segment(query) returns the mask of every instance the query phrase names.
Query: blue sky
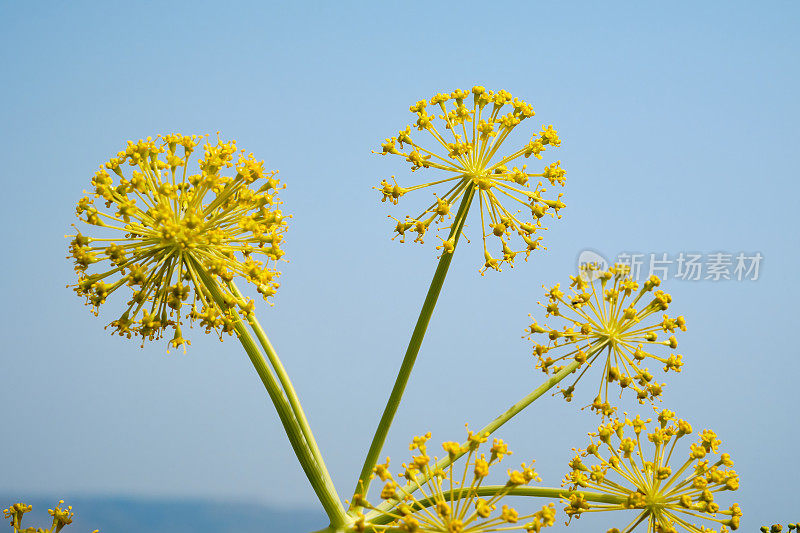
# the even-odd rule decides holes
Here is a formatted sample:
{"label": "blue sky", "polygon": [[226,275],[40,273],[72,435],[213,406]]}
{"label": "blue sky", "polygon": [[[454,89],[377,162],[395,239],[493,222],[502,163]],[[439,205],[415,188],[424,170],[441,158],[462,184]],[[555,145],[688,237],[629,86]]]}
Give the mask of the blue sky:
{"label": "blue sky", "polygon": [[[412,198],[391,211],[371,187],[391,174],[412,183],[407,164],[369,153],[412,119],[407,106],[431,95],[477,84],[508,91],[535,105],[534,126],[553,123],[564,142],[557,155],[568,172],[563,215],[544,235],[548,250],[511,269],[481,277],[479,240],[458,250],[385,453],[404,460],[410,436],[432,430],[436,442],[461,438],[464,422],[479,427],[541,382],[522,332],[546,285],[567,282],[581,250],[592,249],[612,258],[620,253],[757,253],[764,256],[758,281],[665,281],[675,312],[686,316],[690,329],[680,338],[685,372],[668,376],[664,404],[698,428],[713,427],[734,459],[743,487],[725,503],[739,502],[744,510],[743,528],[795,520],[797,417],[798,344],[794,341],[798,236],[795,217],[798,189],[798,6],[795,2],[559,3],[368,3],[157,2],[3,3],[0,7],[1,180],[8,194],[0,219],[5,230],[0,285],[6,304],[0,308],[0,361],[3,369],[0,492],[204,497],[310,507],[316,503],[252,369],[234,339],[221,343],[194,330],[188,355],[111,337],[102,327],[115,317],[108,312],[95,319],[66,286],[76,279],[65,254],[75,205],[97,166],[133,139],[174,131],[233,137],[285,180],[284,210],[292,215],[276,306],[257,310],[296,385],[340,492],[349,495],[436,264],[432,238],[423,246],[391,242],[391,220],[417,208]],[[542,399],[500,433],[523,460],[532,456],[548,485],[558,485],[574,446],[583,445],[596,417],[554,398]],[[608,516],[598,523],[610,528],[625,519]]]}

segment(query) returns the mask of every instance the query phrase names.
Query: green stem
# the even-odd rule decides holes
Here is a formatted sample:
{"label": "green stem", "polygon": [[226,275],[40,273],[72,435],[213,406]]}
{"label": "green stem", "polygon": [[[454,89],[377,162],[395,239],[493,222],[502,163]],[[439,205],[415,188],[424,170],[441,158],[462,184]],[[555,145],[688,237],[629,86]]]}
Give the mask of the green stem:
{"label": "green stem", "polygon": [[507,409],[507,410],[477,432],[477,434],[491,434],[532,403],[552,388],[567,376],[575,371],[582,364],[574,361],[562,369],[530,393]]}
{"label": "green stem", "polygon": [[[619,504],[625,502],[625,498],[616,495],[546,487],[533,487],[525,486],[509,487],[505,485],[487,485],[471,489],[468,495],[481,497],[486,496],[493,496],[499,493],[512,496],[525,496],[529,497],[566,499],[575,494],[581,494],[585,500],[598,503]],[[448,491],[442,491],[442,496],[432,496],[415,502],[412,508],[416,511],[422,508],[430,507],[443,499],[450,502],[452,497],[458,498],[461,494],[460,489],[452,489]],[[382,525],[390,522],[394,519],[387,514],[383,514],[368,522],[377,525]]]}
{"label": "green stem", "polygon": [[[475,433],[479,435],[491,434],[503,425],[509,420],[552,388],[567,376],[576,370],[581,365],[576,360],[562,369],[529,394],[514,404],[491,422]],[[461,451],[451,459],[449,455],[445,458],[438,461],[429,471],[433,472],[443,470],[467,452]],[[421,485],[429,480],[430,476],[420,475],[415,481],[407,483],[403,490],[410,493],[418,490]],[[384,502],[368,515],[391,508],[391,505]],[[461,450],[468,450],[470,444],[466,442],[461,446]],[[595,351],[590,351],[586,357],[590,357]]]}
{"label": "green stem", "polygon": [[[234,313],[234,326],[239,340],[249,357],[251,362],[262,381],[275,407],[288,438],[306,476],[332,523],[338,526],[348,522],[341,502],[330,493],[318,468],[308,446],[303,437],[301,428],[293,415],[289,404],[267,363],[241,318]],[[221,309],[229,309],[216,283],[200,264],[194,264],[195,268],[214,300]]]}
{"label": "green stem", "polygon": [[[466,189],[453,223],[448,240],[453,241],[453,249],[450,254],[443,250],[437,267],[418,318],[417,322],[388,401],[373,438],[353,494],[366,494],[370,484],[370,476],[377,461],[412,370],[454,253],[463,228],[467,213],[474,194],[474,186],[471,182]],[[357,508],[351,504],[350,511],[356,512]]]}
{"label": "green stem", "polygon": [[[321,453],[315,439],[296,392],[286,371],[275,350],[253,312],[247,318],[247,319],[276,374],[287,397],[295,418],[301,429],[303,436],[311,451],[329,494],[333,496],[336,502],[341,502],[329,472],[326,467]],[[229,285],[232,292],[237,298],[242,298],[241,293],[232,281]],[[342,511],[344,506],[339,505]]]}

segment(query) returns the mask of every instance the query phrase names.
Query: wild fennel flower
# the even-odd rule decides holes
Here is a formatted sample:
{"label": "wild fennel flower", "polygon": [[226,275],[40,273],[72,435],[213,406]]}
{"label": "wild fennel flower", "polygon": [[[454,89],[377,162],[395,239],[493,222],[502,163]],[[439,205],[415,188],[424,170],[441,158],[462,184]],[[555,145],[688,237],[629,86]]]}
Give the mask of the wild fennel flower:
{"label": "wild fennel flower", "polygon": [[[404,471],[397,476],[411,482],[421,475],[429,479],[420,488],[420,499],[405,489],[389,471],[389,459],[373,468],[373,475],[385,483],[380,495],[383,500],[394,504],[390,510],[379,512],[380,519],[367,522],[363,515],[355,524],[356,531],[380,532],[394,527],[409,532],[476,533],[503,530],[523,530],[537,533],[544,527],[554,525],[556,511],[552,503],[529,515],[522,515],[515,509],[507,505],[498,506],[511,489],[541,480],[531,465],[522,464],[519,470],[508,469],[508,481],[503,486],[491,488],[488,492],[481,489],[490,469],[512,453],[502,439],[494,439],[487,458],[486,453],[479,453],[480,446],[487,441],[488,434],[478,435],[469,432],[465,450],[457,442],[444,442],[442,447],[453,459],[462,452],[468,453],[462,474],[455,472],[452,464],[445,470],[431,471],[438,459],[428,455],[427,442],[432,434],[414,437],[409,449],[419,453],[402,465]],[[375,509],[362,495],[356,494],[359,506],[369,509]]]}
{"label": "wild fennel flower", "polygon": [[[160,339],[169,326],[175,331],[167,346],[178,347],[191,342],[183,338],[181,327],[184,320],[198,321],[208,331],[232,333],[234,312],[249,313],[255,308],[253,300],[233,295],[229,283],[238,275],[253,283],[265,299],[276,293],[279,273],[271,265],[285,254],[281,248],[287,219],[280,211],[277,192],[282,188],[274,172],[264,172],[262,162],[238,150],[235,141],[206,142],[196,173],[189,172],[189,159],[201,137],[172,134],[131,143],[97,171],[92,179],[93,191],[78,202],[76,213],[81,221],[95,228],[96,236],[74,235],[69,248],[79,280],[74,289],[92,307],[94,315],[112,293],[126,285],[132,293],[123,314],[109,324],[115,333],[126,336],[138,335],[144,340]],[[208,283],[217,284],[225,303],[222,309],[212,297]],[[123,169],[126,163],[133,170],[127,178]],[[97,273],[86,273],[90,267],[99,269]]]}
{"label": "wild fennel flower", "polygon": [[[658,415],[658,426],[648,433],[646,431],[651,419],[643,420],[637,415],[635,419],[614,420],[600,426],[597,432],[589,434],[590,444],[584,449],[576,450],[576,455],[570,463],[571,470],[563,484],[578,492],[571,495],[565,511],[569,516],[578,518],[582,513],[632,509],[638,511],[630,522],[622,529],[612,528],[608,533],[627,533],[646,520],[648,531],[654,533],[677,533],[678,527],[691,533],[711,533],[715,530],[693,523],[698,520],[720,524],[720,532],[738,528],[742,513],[737,503],[722,511],[714,498],[718,492],[738,490],[739,480],[729,454],[723,453],[716,460],[721,442],[712,430],[702,430],[696,443],[687,443],[688,456],[683,463],[673,467],[669,464],[679,440],[692,433],[692,426],[684,420],[676,419],[675,413],[665,409]],[[608,494],[619,498],[619,503],[613,504],[590,503],[580,494],[581,489]],[[652,445],[652,455],[645,455],[642,432]],[[599,460],[599,464],[588,466],[582,460],[593,457]]]}
{"label": "wild fennel flower", "polygon": [[[534,235],[542,226],[541,220],[546,215],[560,218],[559,210],[565,206],[561,201],[561,193],[556,200],[546,198],[542,180],[532,186],[529,178],[542,178],[552,185],[564,186],[566,172],[557,160],[538,173],[529,172],[526,165],[519,167],[511,164],[521,157],[541,159],[546,148],[560,146],[561,141],[552,125],[545,127],[521,148],[504,155],[498,149],[521,122],[535,115],[531,105],[515,98],[503,89],[496,93],[476,85],[471,91],[457,89],[449,94],[437,94],[428,101],[422,100],[411,106],[409,110],[418,117],[414,126],[408,126],[382,144],[381,155],[393,154],[403,157],[412,165],[411,170],[436,169],[450,174],[430,182],[403,188],[395,181],[382,180],[378,189],[383,195],[382,200],[397,204],[400,198],[410,191],[441,185],[445,191],[440,195],[434,193],[435,201],[417,216],[396,221],[395,230],[403,243],[407,232],[416,232],[415,242],[422,242],[431,223],[439,224],[452,217],[451,206],[468,191],[475,190],[478,194],[485,262],[482,274],[488,267],[499,271],[503,262],[513,266],[514,257],[523,250],[527,259],[530,253],[541,246],[541,238]],[[436,144],[427,148],[411,138],[412,127],[429,133]],[[487,248],[486,237],[494,237],[500,240],[502,259],[493,258]],[[520,236],[525,245],[524,249],[515,252],[508,243],[513,232]],[[453,251],[456,242],[439,238],[444,242],[436,248],[448,253]],[[520,217],[522,210],[530,212],[530,217]],[[450,132],[440,131],[436,126],[437,118],[440,126]]]}
{"label": "wild fennel flower", "polygon": [[32,506],[22,503],[16,503],[3,510],[3,517],[10,520],[10,524],[16,533],[21,527],[22,518],[24,514],[32,510]]}
{"label": "wild fennel flower", "polygon": [[[662,394],[664,384],[654,381],[654,377],[642,363],[649,359],[663,365],[663,370],[680,372],[683,364],[681,354],[657,355],[650,350],[662,346],[674,350],[677,346],[676,331],[687,329],[684,317],[669,318],[665,312],[671,302],[671,296],[660,290],[653,290],[661,284],[658,276],[652,276],[641,285],[629,276],[629,267],[619,265],[598,273],[595,266],[589,266],[589,276],[586,271],[571,277],[570,295],[565,295],[558,283],[545,293],[548,299],[546,304],[539,303],[546,311],[546,316],[558,317],[568,323],[561,329],[552,328],[545,324],[532,323],[527,331],[529,338],[534,341],[534,355],[538,358],[537,366],[546,374],[559,372],[568,362],[575,361],[583,368],[570,386],[561,391],[568,402],[572,399],[576,384],[599,358],[603,367],[598,395],[590,407],[608,417],[614,412],[608,400],[608,387],[616,381],[622,390],[629,389],[634,390],[641,404],[646,398],[651,401]],[[540,344],[533,339],[540,335],[547,336],[547,344]],[[670,335],[665,339],[659,339],[659,335]]]}
{"label": "wild fennel flower", "polygon": [[[54,509],[48,509],[48,513],[54,518],[50,529],[35,528],[31,527],[23,529],[21,524],[23,515],[32,510],[32,506],[21,503],[13,504],[8,508],[3,510],[3,514],[4,518],[11,519],[10,523],[15,533],[29,532],[32,533],[58,533],[67,525],[71,524],[74,516],[71,505],[65,509],[60,506],[64,504],[64,500],[60,500]],[[93,533],[99,533],[99,530],[94,530]]]}

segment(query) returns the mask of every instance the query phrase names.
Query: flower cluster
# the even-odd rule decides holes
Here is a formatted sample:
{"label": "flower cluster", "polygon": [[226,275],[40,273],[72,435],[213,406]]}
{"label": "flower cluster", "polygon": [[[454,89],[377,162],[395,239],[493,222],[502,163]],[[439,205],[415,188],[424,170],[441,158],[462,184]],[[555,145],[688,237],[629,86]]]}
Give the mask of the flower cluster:
{"label": "flower cluster", "polygon": [[[49,509],[48,512],[53,519],[52,526],[48,529],[44,529],[40,528],[36,529],[30,527],[23,529],[21,524],[23,515],[32,510],[32,506],[21,503],[12,504],[9,508],[3,510],[3,515],[5,519],[10,519],[10,523],[15,533],[58,533],[67,525],[71,524],[74,514],[70,505],[65,509],[60,506],[65,502],[61,499],[55,509]],[[99,530],[94,530],[93,533],[99,533]]]}
{"label": "flower cluster", "polygon": [[[468,433],[465,443],[445,442],[443,459],[428,454],[429,433],[412,438],[410,460],[393,476],[387,462],[374,466],[421,343],[416,329],[368,456],[349,511],[342,507],[287,375],[252,313],[255,302],[241,295],[233,280],[238,277],[254,284],[267,302],[276,293],[288,216],[283,215],[278,194],[285,186],[251,154],[237,148],[235,141],[171,134],[132,142],[95,172],[91,191],[78,201],[76,215],[92,231],[70,235],[69,255],[79,279],[72,287],[97,316],[110,295],[124,286],[128,298],[120,315],[108,325],[116,335],[160,340],[170,328],[169,348],[187,347],[181,326],[195,323],[220,337],[237,331],[275,405],[295,451],[332,523],[326,531],[437,533],[478,533],[515,530],[536,533],[554,524],[557,509],[552,502],[529,514],[518,512],[506,497],[526,496],[565,500],[568,522],[588,512],[634,510],[633,517],[622,529],[612,528],[607,533],[629,533],[644,523],[649,533],[712,533],[738,529],[742,513],[737,503],[723,510],[716,500],[719,492],[738,490],[739,478],[714,431],[703,430],[694,444],[683,438],[693,433],[692,426],[665,408],[653,419],[618,417],[609,399],[609,386],[631,391],[641,404],[661,397],[663,389],[646,364],[679,373],[683,365],[675,334],[686,329],[685,317],[666,314],[672,299],[655,275],[640,285],[623,264],[605,270],[586,264],[562,292],[560,284],[545,289],[544,314],[555,325],[533,322],[526,332],[540,371],[555,376],[485,426],[493,432],[556,384],[567,401],[571,401],[577,384],[591,368],[601,367],[598,393],[589,407],[601,416],[601,425],[569,463],[571,469],[559,488],[526,486],[539,479],[532,462],[508,471],[501,484],[490,484],[490,471],[512,453],[501,438],[484,447],[491,432]],[[396,205],[409,192],[430,187],[434,200],[415,217],[393,218],[400,243],[408,236],[421,243],[434,224],[443,254],[417,325],[428,323],[452,253],[463,231],[473,202],[478,204],[484,260],[480,273],[514,265],[515,257],[542,248],[545,217],[558,218],[565,204],[546,189],[564,187],[566,172],[557,161],[529,170],[520,158],[542,160],[544,151],[562,144],[553,126],[543,126],[520,149],[500,150],[521,123],[535,115],[532,106],[502,90],[495,92],[476,86],[420,101],[410,107],[416,121],[384,142],[378,154],[400,156],[417,169],[441,171],[431,182],[403,187],[392,176],[377,187],[383,201]],[[54,525],[42,533],[56,533],[72,522],[73,512],[61,502],[49,511]],[[21,528],[22,516],[32,508],[20,502],[2,511],[17,533],[35,531]],[[240,321],[247,317],[281,385],[266,365],[257,364],[258,349]],[[371,480],[381,479],[380,503],[373,505],[367,498]],[[202,156],[190,165],[191,156],[202,142]]]}
{"label": "flower cluster", "polygon": [[[478,197],[485,262],[483,272],[490,267],[499,271],[503,262],[513,266],[514,257],[523,250],[527,256],[541,245],[541,238],[535,235],[542,226],[541,221],[544,216],[559,217],[559,210],[564,207],[560,193],[557,199],[546,199],[542,180],[531,187],[531,178],[542,178],[552,185],[564,186],[565,173],[558,160],[537,173],[529,172],[526,165],[516,166],[512,164],[521,157],[542,159],[542,153],[549,147],[558,147],[561,142],[553,126],[544,127],[521,148],[505,156],[497,152],[517,125],[535,114],[532,107],[503,90],[495,93],[477,85],[470,91],[457,89],[449,94],[437,94],[428,101],[422,100],[409,108],[418,117],[412,128],[428,132],[436,144],[427,148],[411,137],[412,125],[383,142],[381,153],[401,156],[412,165],[411,169],[430,168],[446,172],[450,175],[425,184],[403,187],[395,181],[382,180],[378,189],[383,195],[382,200],[396,204],[403,195],[414,190],[441,185],[446,191],[438,195],[434,193],[435,201],[417,216],[398,220],[395,229],[403,243],[407,232],[416,232],[416,242],[421,242],[431,223],[440,223],[451,217],[451,207],[461,198],[471,201],[475,191]],[[495,258],[488,252],[486,237],[495,237],[500,241],[502,258]],[[508,243],[513,232],[523,240],[526,247],[516,252]],[[437,248],[449,254],[455,248],[455,241],[452,235]],[[531,213],[529,218],[520,216],[523,210]]]}
{"label": "flower cluster", "polygon": [[[628,525],[621,529],[611,529],[609,533],[630,532],[640,523],[647,521],[649,533],[676,533],[678,526],[691,533],[710,533],[715,530],[694,523],[697,519],[720,524],[720,532],[738,528],[742,513],[737,503],[723,511],[715,500],[715,493],[738,490],[739,477],[731,468],[733,463],[729,455],[724,453],[717,458],[721,442],[713,431],[705,430],[700,433],[698,441],[687,446],[688,456],[682,464],[673,468],[669,463],[680,439],[692,433],[692,426],[668,410],[662,410],[658,417],[658,425],[649,434],[646,427],[652,420],[643,420],[637,415],[635,419],[614,420],[600,426],[596,433],[590,433],[590,445],[578,451],[570,463],[571,470],[563,483],[574,491],[565,510],[570,517],[579,517],[584,512],[631,509],[638,511]],[[591,503],[586,500],[580,489],[607,494],[614,503]],[[596,458],[600,463],[589,466],[583,463],[585,458]],[[652,443],[652,455],[645,455],[646,440]]]}
{"label": "flower cluster", "polygon": [[[230,285],[236,275],[255,284],[265,299],[276,293],[278,272],[270,265],[284,255],[281,245],[288,218],[281,213],[277,191],[282,188],[274,172],[264,172],[262,161],[237,150],[235,141],[206,143],[196,173],[189,171],[189,159],[201,138],[172,134],[132,142],[97,171],[92,179],[93,193],[83,197],[77,204],[77,218],[96,229],[97,235],[87,236],[79,232],[73,237],[68,250],[80,279],[73,289],[84,298],[95,314],[111,293],[124,286],[130,289],[131,295],[124,313],[110,324],[115,333],[129,337],[136,335],[149,340],[160,338],[169,326],[175,331],[169,346],[177,347],[190,343],[181,335],[182,320],[197,320],[206,331],[233,332],[236,312],[251,313],[255,302],[239,295]],[[211,290],[221,293],[221,301],[215,301]],[[123,171],[126,164],[133,169],[128,176]],[[99,269],[97,273],[87,273],[89,267]]]}
{"label": "flower cluster", "polygon": [[[622,390],[632,389],[640,402],[660,396],[664,385],[654,381],[654,377],[642,363],[648,359],[664,365],[663,370],[680,372],[683,363],[680,354],[658,356],[650,350],[661,346],[674,350],[677,346],[676,331],[686,329],[685,319],[681,316],[672,319],[665,313],[671,301],[671,295],[654,289],[660,285],[658,277],[652,276],[641,286],[629,276],[629,267],[617,266],[604,271],[598,271],[592,267],[571,278],[570,294],[565,295],[558,283],[546,291],[547,303],[539,303],[546,311],[546,316],[557,317],[567,322],[561,330],[533,322],[528,329],[528,338],[534,340],[534,354],[538,360],[537,367],[547,374],[559,372],[569,362],[575,361],[582,370],[571,385],[561,390],[568,402],[572,398],[576,383],[599,358],[603,368],[598,395],[590,407],[609,417],[614,411],[608,400],[608,386],[616,381]],[[548,341],[544,344],[535,341],[537,335],[547,336]]]}
{"label": "flower cluster", "polygon": [[[531,465],[522,464],[520,470],[508,469],[508,481],[502,486],[487,487],[482,486],[491,468],[501,462],[504,457],[512,453],[501,439],[494,439],[487,458],[486,453],[479,453],[480,446],[487,441],[488,434],[479,435],[469,432],[466,446],[453,442],[444,442],[441,447],[450,455],[451,463],[447,470],[436,469],[437,459],[428,455],[427,442],[432,434],[414,437],[409,449],[417,452],[408,463],[403,463],[403,472],[397,475],[410,483],[420,478],[428,480],[420,486],[420,500],[389,472],[389,460],[375,467],[373,476],[379,477],[385,484],[379,496],[391,505],[388,511],[379,511],[378,518],[367,522],[363,515],[356,524],[356,530],[380,532],[393,528],[411,532],[437,532],[448,533],[520,530],[537,533],[544,527],[553,525],[556,511],[552,502],[533,514],[523,515],[507,504],[498,508],[503,497],[515,488],[540,480]],[[462,474],[455,473],[452,461],[463,453],[468,454]],[[357,495],[358,505],[368,509],[376,509],[361,495]]]}

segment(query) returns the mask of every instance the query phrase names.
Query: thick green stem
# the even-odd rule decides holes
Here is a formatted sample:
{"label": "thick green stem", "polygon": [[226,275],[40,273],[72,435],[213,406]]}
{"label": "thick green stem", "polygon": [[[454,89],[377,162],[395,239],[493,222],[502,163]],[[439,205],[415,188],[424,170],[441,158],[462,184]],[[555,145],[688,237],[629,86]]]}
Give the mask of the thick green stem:
{"label": "thick green stem", "polygon": [[[533,391],[514,404],[491,422],[475,433],[480,435],[491,434],[524,409],[577,369],[581,365],[576,361],[566,366]],[[429,472],[441,471],[467,452],[461,451],[451,459],[449,455],[439,461],[431,468]],[[420,474],[416,481],[407,483],[403,490],[410,493],[415,491],[431,477]],[[377,507],[377,511],[385,511],[391,507],[386,501]],[[461,446],[462,450],[469,450],[468,442]],[[586,356],[590,357],[596,350],[589,352]],[[374,515],[375,511],[371,511],[367,516]]]}
{"label": "thick green stem", "polygon": [[[269,339],[254,314],[252,312],[247,319],[278,378],[305,440],[308,445],[328,491],[334,498],[336,502],[341,502],[315,439],[296,392],[285,369]],[[228,285],[235,296],[241,298],[242,296],[235,284],[232,282]],[[343,508],[340,503],[339,507]]]}
{"label": "thick green stem", "polygon": [[[285,396],[268,365],[244,323],[238,315],[234,315],[234,326],[239,340],[249,357],[251,362],[262,381],[275,407],[288,438],[306,476],[332,523],[337,526],[346,523],[347,519],[341,502],[329,491],[317,466],[308,444],[304,439],[301,429],[293,414]],[[221,309],[229,309],[216,283],[200,264],[196,264],[195,267],[214,300]]]}
{"label": "thick green stem", "polygon": [[[625,497],[610,494],[587,492],[580,490],[571,490],[560,488],[519,486],[515,487],[510,487],[502,485],[488,485],[470,489],[469,495],[478,497],[491,496],[501,493],[512,496],[522,496],[555,499],[568,498],[574,494],[581,494],[585,500],[598,503],[617,504],[625,502]],[[442,491],[442,496],[424,498],[415,503],[412,507],[415,511],[435,505],[443,496],[446,501],[450,501],[452,497],[458,498],[462,494],[462,489],[453,489],[449,491]],[[390,522],[394,519],[387,514],[383,514],[368,522],[377,525],[382,525]]]}
{"label": "thick green stem", "polygon": [[[459,240],[474,193],[474,186],[471,182],[466,188],[448,238],[453,244],[453,249],[449,254],[443,249],[438,265],[428,291],[390,396],[373,438],[355,488],[354,493],[366,494],[370,484],[370,477],[372,470],[376,464],[395,414],[399,405],[424,337],[454,253],[457,244]],[[351,505],[350,511],[356,511],[356,507]]]}

